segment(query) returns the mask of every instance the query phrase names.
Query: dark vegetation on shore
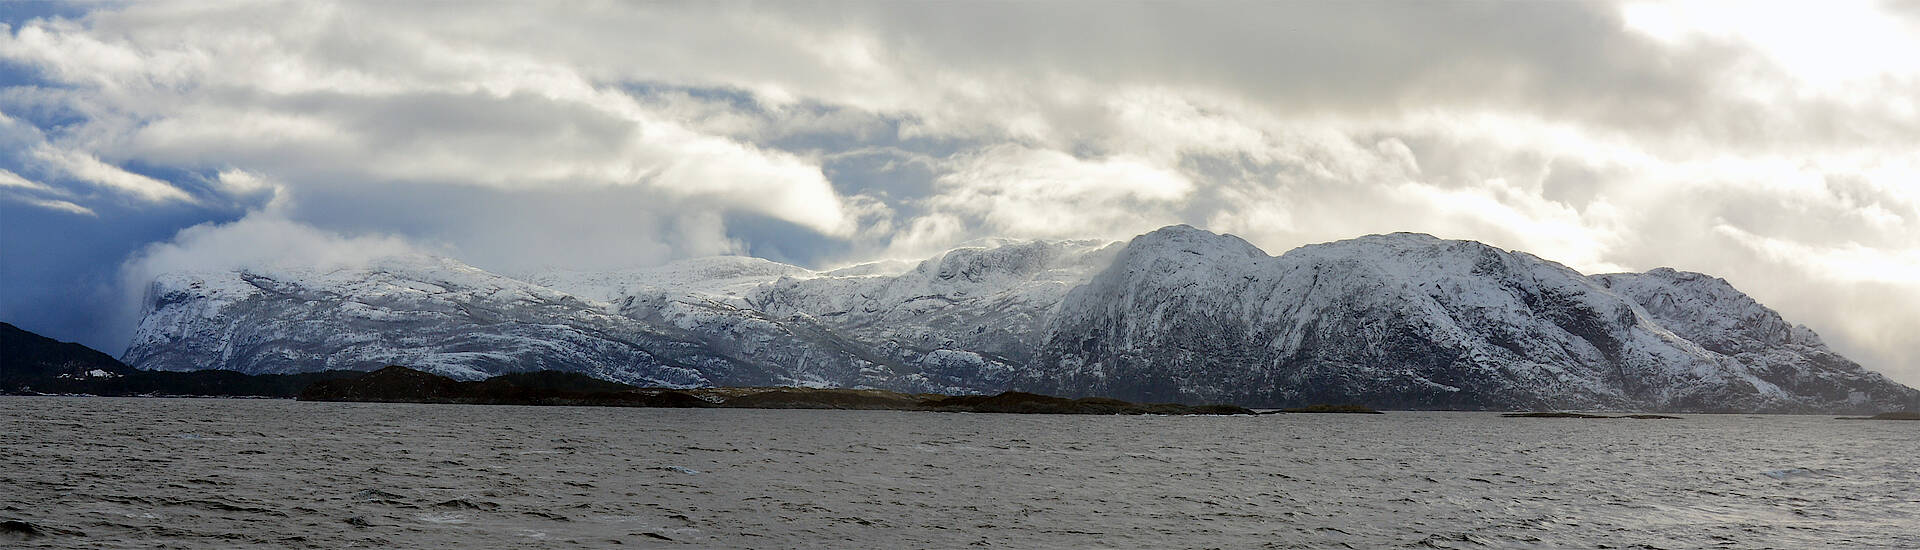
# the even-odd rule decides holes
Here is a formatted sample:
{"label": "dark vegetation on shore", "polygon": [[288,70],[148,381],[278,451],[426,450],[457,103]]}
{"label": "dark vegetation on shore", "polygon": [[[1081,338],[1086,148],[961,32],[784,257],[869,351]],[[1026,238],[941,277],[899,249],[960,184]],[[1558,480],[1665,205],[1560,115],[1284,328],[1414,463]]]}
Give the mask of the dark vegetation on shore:
{"label": "dark vegetation on shore", "polygon": [[363,376],[363,372],[341,371],[289,374],[250,375],[232,371],[214,370],[180,372],[139,370],[131,367],[106,354],[79,344],[57,342],[0,321],[0,394],[78,394],[104,396],[190,396],[292,398],[314,382]]}
{"label": "dark vegetation on shore", "polygon": [[1252,414],[1248,409],[1230,405],[1138,404],[1106,398],[1071,399],[1010,391],[992,396],[951,396],[935,394],[911,394],[869,389],[756,388],[700,388],[686,389],[640,388],[601,380],[578,374],[549,371],[502,375],[482,381],[464,382],[399,366],[391,366],[357,378],[325,380],[314,383],[297,396],[302,401],[326,401],[644,407],[897,410],[953,412],[1064,414]]}
{"label": "dark vegetation on shore", "polygon": [[98,396],[205,397],[295,398],[302,390],[318,381],[361,377],[366,373],[355,371],[329,371],[314,373],[250,375],[232,371],[214,370],[179,372],[130,370],[105,377],[50,378],[23,381],[18,384],[0,383],[0,394],[93,395]]}

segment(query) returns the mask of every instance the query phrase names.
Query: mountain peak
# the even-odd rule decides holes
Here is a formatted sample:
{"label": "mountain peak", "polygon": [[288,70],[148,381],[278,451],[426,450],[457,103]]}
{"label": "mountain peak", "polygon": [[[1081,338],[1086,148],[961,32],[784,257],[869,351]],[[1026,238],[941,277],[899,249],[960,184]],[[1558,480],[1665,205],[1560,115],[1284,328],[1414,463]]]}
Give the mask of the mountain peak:
{"label": "mountain peak", "polygon": [[1203,256],[1221,254],[1237,257],[1263,258],[1268,256],[1263,250],[1237,236],[1217,233],[1183,224],[1164,227],[1136,237],[1126,246],[1130,250],[1174,250]]}
{"label": "mountain peak", "polygon": [[853,386],[950,393],[1019,390],[1155,401],[1228,401],[1263,406],[1359,401],[1401,408],[1600,408],[1658,410],[1875,412],[1920,404],[1920,394],[1858,367],[1718,278],[1669,269],[1591,277],[1527,253],[1418,233],[1390,233],[1300,247],[1276,257],[1235,236],[1175,224],[1125,242],[999,240],[955,249],[918,261],[821,272],[745,257],[704,258],[631,271],[573,273],[572,278],[521,282],[453,262],[398,261],[351,269],[173,275],[164,277],[165,298],[154,301],[124,359],[135,367],[159,369],[221,368],[253,373],[376,368],[396,363],[462,379],[542,368],[571,371],[624,383],[659,386],[742,385]]}
{"label": "mountain peak", "polygon": [[1428,233],[1416,232],[1393,232],[1389,233],[1364,235],[1355,239],[1360,240],[1368,240],[1415,243],[1435,243],[1444,241],[1459,242],[1478,242],[1476,241],[1462,241],[1450,239],[1443,239]]}
{"label": "mountain peak", "polygon": [[1714,352],[1730,355],[1762,351],[1785,345],[1807,346],[1825,351],[1825,346],[1812,330],[1790,324],[1777,313],[1736,288],[1723,278],[1662,267],[1643,273],[1621,273],[1597,275],[1592,278],[1612,291],[1635,301],[1664,326],[1670,327],[1678,334]]}

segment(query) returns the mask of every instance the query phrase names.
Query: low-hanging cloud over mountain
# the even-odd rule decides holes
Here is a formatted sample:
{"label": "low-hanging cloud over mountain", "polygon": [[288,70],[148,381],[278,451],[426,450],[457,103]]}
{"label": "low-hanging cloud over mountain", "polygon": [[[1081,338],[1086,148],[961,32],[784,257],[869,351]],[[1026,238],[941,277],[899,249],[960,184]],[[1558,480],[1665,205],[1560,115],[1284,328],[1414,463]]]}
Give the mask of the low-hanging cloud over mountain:
{"label": "low-hanging cloud over mountain", "polygon": [[1920,154],[1920,20],[1909,3],[1403,3],[800,3],[568,4],[188,3],[8,6],[0,17],[0,257],[5,263],[0,318],[112,350],[125,330],[84,311],[111,307],[119,297],[72,303],[70,295],[120,296],[120,263],[148,266],[169,254],[219,265],[223,231],[259,238],[370,235],[507,273],[549,267],[614,268],[717,253],[749,254],[815,266],[928,252],[982,237],[1122,238],[1175,222],[1241,235],[1269,251],[1374,232],[1419,231],[1528,251],[1591,272],[1673,267],[1716,274],[1824,334],[1842,351],[1907,383],[1920,383],[1920,342],[1906,336],[1920,321]]}

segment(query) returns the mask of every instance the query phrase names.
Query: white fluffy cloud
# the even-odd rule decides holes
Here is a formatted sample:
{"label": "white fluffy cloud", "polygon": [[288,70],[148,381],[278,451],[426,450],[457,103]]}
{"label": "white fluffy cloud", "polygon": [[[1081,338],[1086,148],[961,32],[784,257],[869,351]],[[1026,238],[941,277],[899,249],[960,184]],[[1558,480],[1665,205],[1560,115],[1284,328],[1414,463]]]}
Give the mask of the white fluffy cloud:
{"label": "white fluffy cloud", "polygon": [[377,259],[415,256],[427,254],[402,237],[380,234],[349,236],[323,230],[290,220],[271,212],[259,212],[233,222],[196,225],[180,232],[170,241],[149,246],[130,259],[125,268],[136,288],[160,274],[178,272],[219,272],[245,269],[258,270],[309,270],[324,271],[364,265]]}
{"label": "white fluffy cloud", "polygon": [[[84,203],[93,188],[160,203],[273,192],[279,216],[314,231],[391,234],[497,270],[607,267],[719,252],[757,252],[731,220],[753,216],[791,225],[764,231],[812,245],[816,263],[919,254],[983,236],[1119,238],[1180,221],[1242,235],[1269,250],[1381,231],[1422,231],[1525,250],[1589,272],[1670,266],[1715,273],[1825,334],[1836,346],[1909,383],[1920,383],[1920,341],[1892,336],[1919,323],[1920,175],[1920,65],[1913,56],[1920,18],[1884,16],[1880,3],[1663,3],[1420,4],[1365,2],[1254,4],[623,4],[143,3],[105,7],[82,18],[27,21],[0,35],[0,58],[32,68],[53,84],[8,89],[0,108],[78,121],[45,128],[29,149],[48,174],[26,174],[71,195],[21,196]],[[198,174],[197,186],[134,174],[115,166],[149,166]]]}
{"label": "white fluffy cloud", "polygon": [[[653,112],[619,89],[622,82],[595,80],[594,69],[526,50],[510,35],[462,37],[472,29],[447,26],[438,13],[376,12],[369,6],[155,4],[93,14],[83,21],[34,21],[0,40],[0,55],[37,68],[74,90],[59,98],[64,107],[88,113],[89,119],[59,137],[73,148],[178,167],[212,169],[239,164],[297,185],[324,185],[337,181],[482,185],[536,191],[582,187],[637,186],[652,190],[664,200],[687,198],[779,218],[828,234],[843,234],[853,229],[843,217],[839,197],[814,164],[793,155],[691,130],[682,123]],[[37,155],[77,177],[153,200],[191,200],[188,195],[159,181],[104,165],[87,152],[47,148]]]}
{"label": "white fluffy cloud", "polygon": [[931,211],[975,221],[979,226],[973,233],[1039,238],[1124,238],[1180,221],[1177,211],[1196,185],[1178,170],[1142,159],[1119,156],[1100,159],[1082,159],[1059,151],[1010,146],[999,146],[949,159],[946,173],[936,180],[937,194],[924,201]]}

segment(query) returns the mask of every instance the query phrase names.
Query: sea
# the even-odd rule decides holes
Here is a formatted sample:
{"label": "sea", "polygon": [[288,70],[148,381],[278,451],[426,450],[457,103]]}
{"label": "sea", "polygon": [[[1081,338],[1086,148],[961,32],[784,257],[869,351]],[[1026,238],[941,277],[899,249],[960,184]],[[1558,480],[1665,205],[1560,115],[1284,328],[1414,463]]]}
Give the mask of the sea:
{"label": "sea", "polygon": [[1693,549],[1920,548],[1920,422],[1837,420],[1830,416],[1683,415],[1679,420],[1505,418],[1481,412],[1392,412],[1384,415],[1292,414],[1253,416],[1082,416],[819,410],[653,409],[296,402],[287,400],[48,397],[0,397],[0,548],[1021,548],[1490,548]]}

